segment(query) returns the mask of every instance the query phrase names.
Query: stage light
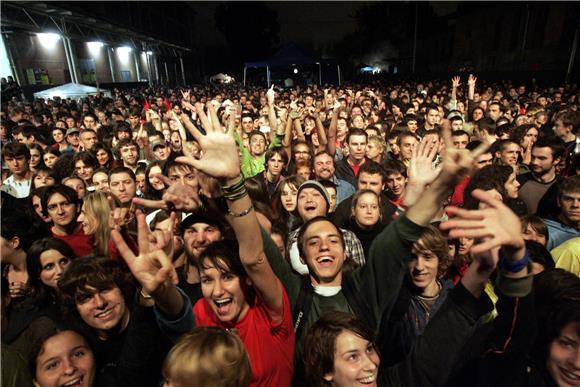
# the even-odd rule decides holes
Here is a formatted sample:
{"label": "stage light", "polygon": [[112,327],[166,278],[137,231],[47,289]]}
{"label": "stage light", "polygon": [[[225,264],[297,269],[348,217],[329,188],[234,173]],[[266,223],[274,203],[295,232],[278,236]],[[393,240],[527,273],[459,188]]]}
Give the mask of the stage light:
{"label": "stage light", "polygon": [[296,68],[295,67],[293,71],[295,75],[296,74],[298,73],[298,69]]}

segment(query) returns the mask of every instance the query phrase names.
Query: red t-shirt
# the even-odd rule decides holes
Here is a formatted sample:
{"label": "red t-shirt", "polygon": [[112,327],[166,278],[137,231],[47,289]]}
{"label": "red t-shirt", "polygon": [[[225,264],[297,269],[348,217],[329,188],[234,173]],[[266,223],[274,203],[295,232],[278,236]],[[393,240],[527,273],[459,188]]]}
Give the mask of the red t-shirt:
{"label": "red t-shirt", "polygon": [[222,323],[217,317],[208,302],[204,299],[197,301],[193,309],[197,326],[215,326],[227,329],[235,328],[247,351],[250,360],[252,371],[251,386],[269,387],[273,386],[280,387],[290,386],[294,370],[293,359],[295,347],[295,338],[292,320],[290,304],[285,290],[283,290],[283,319],[277,323],[272,322],[267,309],[260,297],[256,297],[254,306],[249,309],[245,317],[234,325]]}
{"label": "red t-shirt", "polygon": [[92,254],[94,247],[93,238],[89,235],[85,235],[83,229],[79,227],[79,231],[69,235],[57,235],[53,232],[52,234],[54,238],[62,240],[66,243],[72,248],[74,252],[77,257],[83,257]]}
{"label": "red t-shirt", "polygon": [[464,203],[464,192],[468,185],[470,181],[470,177],[469,176],[465,176],[455,187],[452,196],[451,203],[449,203],[453,206],[462,207]]}

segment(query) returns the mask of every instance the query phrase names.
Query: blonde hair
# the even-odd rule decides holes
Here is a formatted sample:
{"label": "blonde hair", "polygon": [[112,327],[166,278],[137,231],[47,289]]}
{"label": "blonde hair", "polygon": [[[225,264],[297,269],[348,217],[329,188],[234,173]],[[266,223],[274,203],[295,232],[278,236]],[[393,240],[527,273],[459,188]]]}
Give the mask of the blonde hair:
{"label": "blonde hair", "polygon": [[251,374],[250,362],[243,343],[237,335],[216,327],[197,327],[192,332],[185,335],[177,342],[166,357],[163,367],[163,375],[174,387],[249,387]]}
{"label": "blonde hair", "polygon": [[94,236],[95,253],[101,256],[109,256],[108,245],[111,235],[110,225],[111,209],[109,204],[108,197],[111,197],[118,207],[122,205],[115,196],[109,193],[98,191],[86,195],[83,200],[85,216],[94,219],[96,222],[96,228]]}

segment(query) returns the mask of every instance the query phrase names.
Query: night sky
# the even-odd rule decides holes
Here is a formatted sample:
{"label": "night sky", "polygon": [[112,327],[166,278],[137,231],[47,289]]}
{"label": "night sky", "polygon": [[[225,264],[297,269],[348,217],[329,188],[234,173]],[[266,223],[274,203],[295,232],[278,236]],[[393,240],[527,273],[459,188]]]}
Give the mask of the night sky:
{"label": "night sky", "polygon": [[[349,33],[353,32],[356,26],[353,16],[357,9],[370,2],[266,2],[267,6],[278,13],[278,21],[280,25],[280,37],[282,43],[295,42],[299,44],[312,42],[315,48],[338,41]],[[195,9],[198,13],[196,20],[198,31],[204,31],[204,41],[211,45],[226,45],[224,37],[215,27],[214,15],[219,2],[190,2],[191,7]],[[453,12],[457,8],[458,2],[431,2],[436,13],[440,16]]]}

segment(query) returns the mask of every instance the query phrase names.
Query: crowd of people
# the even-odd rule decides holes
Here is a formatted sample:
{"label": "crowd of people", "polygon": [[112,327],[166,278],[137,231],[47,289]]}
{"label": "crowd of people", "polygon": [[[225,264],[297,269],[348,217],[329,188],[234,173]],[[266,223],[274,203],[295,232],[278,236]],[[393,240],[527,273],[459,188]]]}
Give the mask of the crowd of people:
{"label": "crowd of people", "polygon": [[114,90],[112,99],[98,93],[79,100],[59,99],[23,101],[18,94],[2,100],[0,130],[2,162],[1,218],[2,304],[2,386],[314,386],[579,386],[580,376],[580,89],[571,85],[552,88],[503,82],[483,82],[472,75],[447,81],[405,82],[281,88],[243,87],[235,85]]}

